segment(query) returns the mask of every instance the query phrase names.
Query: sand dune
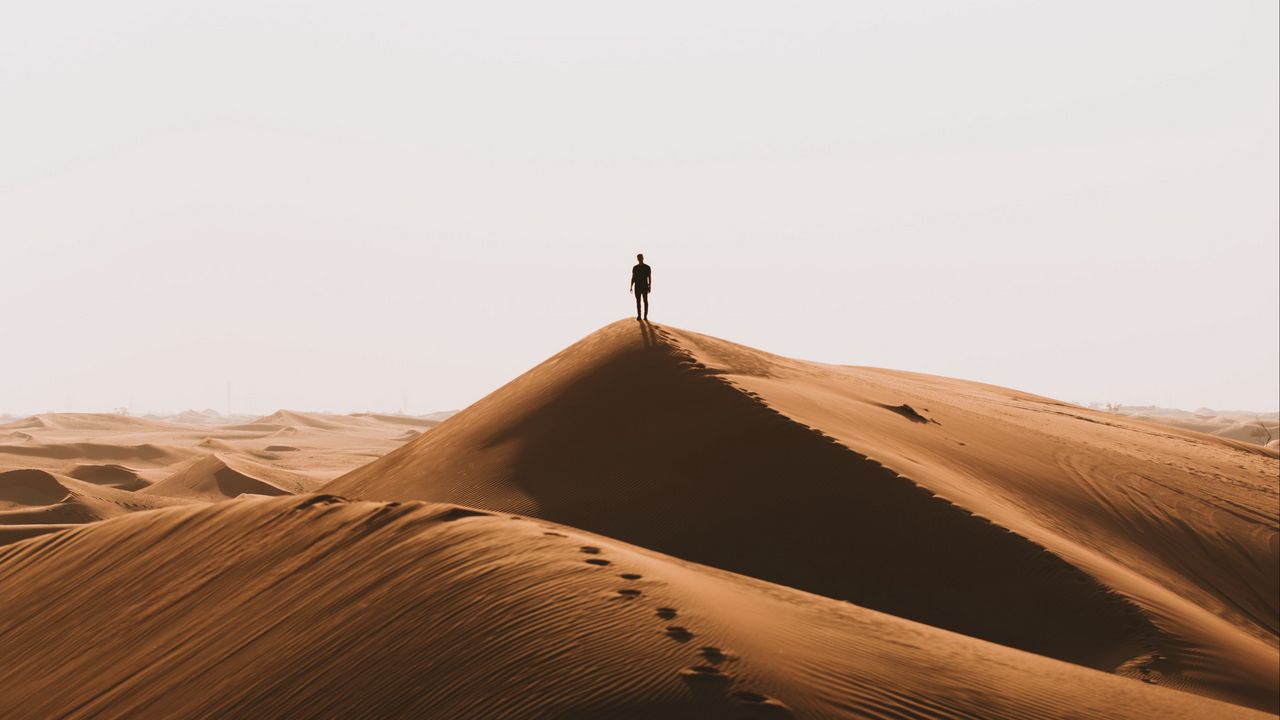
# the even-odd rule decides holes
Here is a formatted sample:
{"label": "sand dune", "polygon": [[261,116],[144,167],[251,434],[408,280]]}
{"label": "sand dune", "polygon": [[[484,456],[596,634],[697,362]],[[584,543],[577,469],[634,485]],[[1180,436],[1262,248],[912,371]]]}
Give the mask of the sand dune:
{"label": "sand dune", "polygon": [[[40,501],[7,504],[0,488],[0,544],[77,524],[115,516],[120,510],[144,509],[172,504],[166,497],[184,500],[219,501],[244,493],[273,494],[305,492],[396,447],[439,423],[422,418],[366,414],[346,416],[281,411],[270,417],[297,425],[262,422],[246,430],[243,425],[212,425],[218,414],[207,411],[177,415],[201,422],[181,422],[155,417],[138,418],[114,414],[48,414],[19,419],[0,427],[0,471],[24,471],[32,492],[42,493]],[[84,483],[109,497],[109,508],[96,504]],[[121,495],[110,494],[110,489],[132,492]],[[76,497],[62,503],[69,492]]]}
{"label": "sand dune", "polygon": [[0,715],[7,718],[146,717],[735,718],[1248,718],[1263,714],[1040,657],[823,598],[684,562],[573,529],[450,506],[345,502],[324,495],[197,504],[129,516],[0,548]]}
{"label": "sand dune", "polygon": [[172,506],[180,502],[171,499],[147,496],[110,486],[86,481],[41,470],[15,470],[0,473],[0,544],[61,529],[67,526],[94,522],[132,512]]}
{"label": "sand dune", "polygon": [[388,422],[416,427],[421,430],[431,428],[439,425],[442,420],[429,417],[413,417],[372,413],[352,413],[346,417],[355,418],[368,419],[378,423],[384,423]]}
{"label": "sand dune", "polygon": [[253,421],[252,425],[273,425],[293,427],[303,427],[328,430],[342,427],[347,424],[336,418],[330,418],[320,413],[304,413],[281,410]]}
{"label": "sand dune", "polygon": [[148,483],[141,478],[135,470],[121,465],[111,464],[72,464],[65,469],[65,474],[71,477],[93,483],[130,491],[137,490],[146,487]]}
{"label": "sand dune", "polygon": [[[268,716],[272,717],[855,718],[1261,717],[1277,709],[1280,462],[1274,449],[980,384],[910,373],[796,361],[690,332],[627,321],[606,327],[448,420],[285,411],[222,422],[209,410],[169,419],[77,414],[32,416],[0,428],[0,717]],[[319,489],[387,504],[307,494]]]}
{"label": "sand dune", "polygon": [[1273,448],[1280,444],[1280,416],[1276,413],[1255,413],[1239,411],[1217,411],[1205,408],[1194,411],[1187,411],[1149,406],[1121,406],[1117,412],[1134,418],[1156,422],[1184,429]]}
{"label": "sand dune", "polygon": [[[50,414],[34,416],[0,426],[0,469],[38,468],[69,473],[70,464],[116,465],[128,469],[148,483],[170,475],[177,467],[212,451],[243,455],[320,480],[330,479],[381,455],[397,446],[407,431],[421,432],[440,423],[426,418],[365,413],[346,415],[281,411],[249,423],[216,425],[170,422],[155,418],[140,418],[111,414]],[[304,454],[287,459],[273,456],[269,448],[284,444]],[[267,422],[267,417],[293,423]]]}
{"label": "sand dune", "polygon": [[1278,474],[1275,454],[1260,447],[1098,412],[993,386],[880,369],[823,365],[787,359],[693,333],[626,321],[595,333],[393,453],[330,483],[327,492],[381,500],[426,499],[531,514],[678,556],[1087,666],[1274,711],[1277,704],[1277,520]]}
{"label": "sand dune", "polygon": [[128,430],[170,430],[173,424],[154,419],[136,417],[117,414],[95,413],[48,413],[28,417],[9,423],[5,428],[32,430],[69,430],[82,431],[91,430],[117,432]]}
{"label": "sand dune", "polygon": [[176,471],[173,475],[142,490],[138,494],[154,495],[214,502],[237,497],[243,494],[272,495],[298,494],[311,490],[315,484],[310,478],[249,461],[243,458],[233,458],[214,453],[197,459]]}

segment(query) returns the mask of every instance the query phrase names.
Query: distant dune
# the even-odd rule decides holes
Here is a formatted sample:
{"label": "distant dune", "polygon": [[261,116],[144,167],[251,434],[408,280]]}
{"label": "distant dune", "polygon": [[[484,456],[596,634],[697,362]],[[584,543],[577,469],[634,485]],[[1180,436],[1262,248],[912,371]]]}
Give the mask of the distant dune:
{"label": "distant dune", "polygon": [[198,458],[176,471],[169,477],[138,492],[144,494],[193,499],[213,502],[234,498],[242,494],[275,495],[301,494],[314,489],[315,483],[308,477],[242,459],[235,459],[214,453]]}
{"label": "distant dune", "polygon": [[1217,411],[1205,408],[1194,411],[1188,411],[1148,406],[1120,406],[1118,413],[1140,419],[1157,422],[1180,428],[1274,448],[1280,447],[1280,414],[1275,412],[1261,413],[1238,411]]}
{"label": "distant dune", "polygon": [[7,718],[87,717],[578,718],[737,720],[744,718],[1134,718],[1264,718],[1263,714],[1036,656],[805,593],[706,568],[569,528],[445,505],[358,503],[313,496],[200,504],[119,518],[68,534],[35,539],[0,549],[0,714]]}
{"label": "distant dune", "polygon": [[[245,423],[213,424],[222,417],[210,410],[167,417],[132,417],[115,414],[47,414],[18,419],[0,427],[0,483],[9,483],[9,491],[0,486],[0,543],[111,517],[125,511],[167,506],[177,502],[208,502],[225,500],[243,494],[289,494],[307,492],[346,471],[370,461],[440,423],[426,418],[367,413],[344,415],[282,411]],[[8,503],[2,498],[17,487],[19,478],[37,493],[24,495],[30,502]]]}
{"label": "distant dune", "polygon": [[1280,670],[1277,652],[1277,454],[1253,445],[1097,412],[1003,388],[918,374],[794,361],[698,334],[624,321],[593,334],[402,448],[325,486],[325,492],[381,500],[425,499],[531,514],[678,556],[1094,668],[1275,711]]}

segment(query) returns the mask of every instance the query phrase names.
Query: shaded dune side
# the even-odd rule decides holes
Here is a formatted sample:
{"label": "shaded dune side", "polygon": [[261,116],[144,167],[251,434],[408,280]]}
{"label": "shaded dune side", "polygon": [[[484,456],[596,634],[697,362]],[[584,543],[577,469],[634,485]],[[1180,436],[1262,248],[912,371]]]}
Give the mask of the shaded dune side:
{"label": "shaded dune side", "polygon": [[401,449],[330,484],[329,491],[378,499],[422,498],[532,514],[687,559],[839,599],[979,638],[1110,671],[1139,653],[1152,628],[1136,609],[1082,572],[1037,545],[956,507],[811,429],[791,421],[722,381],[655,332],[640,335],[632,325],[615,324],[575,345]]}
{"label": "shaded dune side", "polygon": [[22,507],[46,505],[57,502],[66,496],[67,490],[52,474],[41,470],[16,470],[0,473],[0,510],[10,510]]}
{"label": "shaded dune side", "polygon": [[0,548],[0,716],[7,718],[83,717],[514,718],[826,719],[985,718],[993,719],[1265,717],[1242,708],[1133,682],[766,583],[705,568],[571,529],[454,506],[346,502],[331,496],[244,499],[140,513]]}

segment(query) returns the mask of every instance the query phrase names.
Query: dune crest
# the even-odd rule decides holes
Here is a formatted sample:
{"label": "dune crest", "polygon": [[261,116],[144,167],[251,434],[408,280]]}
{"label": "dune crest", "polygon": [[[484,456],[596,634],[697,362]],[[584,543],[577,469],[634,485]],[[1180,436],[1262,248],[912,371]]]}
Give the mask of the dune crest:
{"label": "dune crest", "polygon": [[[1108,675],[767,583],[717,571],[568,528],[448,505],[348,502],[328,495],[195,504],[133,515],[0,548],[0,714],[6,717],[244,717],[653,718],[731,720],[742,718],[1069,718],[1262,718],[1261,713]],[[58,604],[41,602],[57,590]]]}
{"label": "dune crest", "polygon": [[424,499],[532,514],[695,561],[796,587],[1026,650],[1274,711],[1276,704],[1277,473],[1275,457],[1263,448],[1095,412],[1004,388],[904,372],[818,364],[784,358],[694,333],[623,320],[589,336],[400,449],[327,485],[326,491],[376,500]]}

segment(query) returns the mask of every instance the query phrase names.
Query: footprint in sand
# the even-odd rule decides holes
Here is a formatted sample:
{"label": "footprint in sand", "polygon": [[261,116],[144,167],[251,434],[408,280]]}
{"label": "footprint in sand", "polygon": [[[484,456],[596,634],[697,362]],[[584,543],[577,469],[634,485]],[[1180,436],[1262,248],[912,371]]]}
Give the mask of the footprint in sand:
{"label": "footprint in sand", "polygon": [[668,626],[664,632],[668,637],[681,643],[689,641],[694,637],[694,633],[682,626]]}
{"label": "footprint in sand", "polygon": [[727,682],[731,680],[730,676],[724,673],[717,668],[712,666],[700,665],[694,665],[680,670],[680,675],[687,680],[700,682],[704,681],[715,682]]}
{"label": "footprint in sand", "polygon": [[731,658],[730,654],[719,648],[711,646],[700,647],[699,653],[704,659],[713,664],[719,664]]}
{"label": "footprint in sand", "polygon": [[558,532],[548,531],[543,533],[546,536],[556,537],[563,538],[567,537],[566,535]]}
{"label": "footprint in sand", "polygon": [[642,576],[638,574],[634,573],[623,573],[619,575],[620,578],[628,580],[637,580],[642,578]]}
{"label": "footprint in sand", "polygon": [[622,597],[628,599],[633,599],[641,595],[641,590],[630,588],[625,588],[617,590],[617,594]]}
{"label": "footprint in sand", "polygon": [[677,612],[674,608],[664,607],[656,609],[656,613],[659,618],[668,620],[673,619],[677,616]]}
{"label": "footprint in sand", "polygon": [[587,554],[598,554],[602,551],[599,548],[591,546],[583,546],[579,548],[581,552]]}
{"label": "footprint in sand", "polygon": [[608,560],[597,558],[590,558],[585,561],[586,563],[598,566],[607,566],[612,563]]}
{"label": "footprint in sand", "polygon": [[790,708],[779,700],[757,693],[749,691],[738,691],[729,695],[733,700],[742,705],[754,708],[767,713],[767,717],[776,718],[791,717]]}

